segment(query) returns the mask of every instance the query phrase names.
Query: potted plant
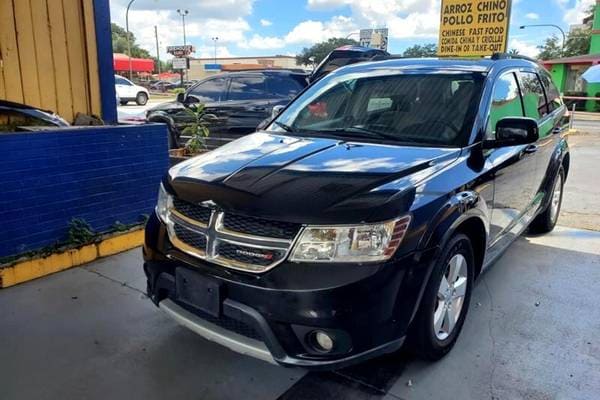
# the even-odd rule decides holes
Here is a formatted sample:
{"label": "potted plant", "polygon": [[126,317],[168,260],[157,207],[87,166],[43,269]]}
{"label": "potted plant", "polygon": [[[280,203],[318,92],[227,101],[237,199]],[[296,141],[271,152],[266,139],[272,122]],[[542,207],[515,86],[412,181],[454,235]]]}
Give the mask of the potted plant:
{"label": "potted plant", "polygon": [[185,107],[185,112],[191,117],[192,122],[183,129],[182,134],[191,136],[191,137],[183,148],[170,150],[171,157],[183,159],[187,158],[209,151],[206,143],[206,139],[210,133],[206,121],[209,119],[216,119],[217,117],[211,114],[206,114],[205,109],[205,105],[199,103]]}

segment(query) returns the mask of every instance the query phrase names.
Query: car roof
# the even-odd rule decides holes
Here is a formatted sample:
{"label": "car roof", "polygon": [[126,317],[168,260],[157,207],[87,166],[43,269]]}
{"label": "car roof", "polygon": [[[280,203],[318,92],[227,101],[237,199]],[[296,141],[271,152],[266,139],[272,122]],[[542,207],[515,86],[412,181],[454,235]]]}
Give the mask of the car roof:
{"label": "car roof", "polygon": [[432,70],[438,71],[442,70],[487,73],[496,68],[501,69],[508,67],[538,67],[540,65],[528,59],[520,58],[506,58],[496,59],[490,58],[470,59],[448,58],[399,58],[392,57],[379,60],[359,63],[345,66],[332,73],[366,72],[383,68],[407,70],[421,70],[425,71]]}
{"label": "car roof", "polygon": [[296,70],[286,69],[264,69],[262,70],[246,70],[226,72],[222,72],[211,76],[205,79],[209,79],[215,77],[225,77],[237,75],[253,75],[251,74],[260,75],[290,75],[306,77],[307,73]]}

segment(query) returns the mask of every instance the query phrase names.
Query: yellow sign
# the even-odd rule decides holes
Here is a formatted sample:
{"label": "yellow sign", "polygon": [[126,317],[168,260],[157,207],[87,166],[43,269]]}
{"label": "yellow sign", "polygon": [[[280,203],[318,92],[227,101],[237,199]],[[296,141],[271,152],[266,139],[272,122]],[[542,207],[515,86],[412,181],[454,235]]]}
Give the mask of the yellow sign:
{"label": "yellow sign", "polygon": [[438,51],[438,56],[469,57],[487,56],[497,52],[506,52],[507,44],[508,30],[510,19],[511,0],[442,0],[441,18]]}

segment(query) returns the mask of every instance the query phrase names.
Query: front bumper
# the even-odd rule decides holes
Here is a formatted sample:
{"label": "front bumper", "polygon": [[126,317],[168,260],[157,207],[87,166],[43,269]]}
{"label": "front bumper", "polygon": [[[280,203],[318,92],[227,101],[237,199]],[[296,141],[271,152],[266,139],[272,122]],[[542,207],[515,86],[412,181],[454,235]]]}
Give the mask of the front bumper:
{"label": "front bumper", "polygon": [[[333,360],[313,360],[288,357],[279,347],[275,341],[270,342],[271,350],[264,342],[241,335],[209,322],[203,319],[169,299],[165,299],[159,303],[159,307],[168,315],[177,322],[208,340],[228,348],[233,351],[273,364],[277,364],[314,369],[338,369],[384,354],[396,351],[403,345],[404,337],[398,339],[365,352]],[[241,304],[230,301],[225,303],[225,308],[237,308]],[[273,336],[272,332],[264,332],[265,336]]]}
{"label": "front bumper", "polygon": [[[273,363],[312,369],[337,369],[397,350],[402,346],[409,325],[417,308],[429,270],[429,263],[422,253],[417,263],[414,254],[382,265],[313,265],[284,263],[264,274],[258,276],[230,270],[192,257],[179,251],[171,245],[162,225],[153,215],[146,229],[145,260],[144,269],[148,279],[148,294],[155,304],[180,323],[206,338],[240,353]],[[221,287],[220,315],[215,317],[180,301],[177,295],[175,274],[178,269],[193,271],[219,283]],[[337,342],[332,352],[326,353],[317,351],[307,338],[315,330],[325,331]]]}

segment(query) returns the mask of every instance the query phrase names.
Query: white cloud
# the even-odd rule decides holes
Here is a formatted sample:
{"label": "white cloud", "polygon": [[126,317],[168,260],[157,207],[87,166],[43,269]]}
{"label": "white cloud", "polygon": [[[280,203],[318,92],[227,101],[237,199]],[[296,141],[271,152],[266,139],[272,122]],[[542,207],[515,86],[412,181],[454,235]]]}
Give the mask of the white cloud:
{"label": "white cloud", "polygon": [[[203,48],[213,46],[212,37],[219,37],[218,43],[223,46],[244,41],[246,32],[250,31],[250,27],[245,18],[251,14],[255,0],[205,0],[191,2],[187,0],[137,0],[130,9],[129,14],[130,31],[135,35],[140,46],[154,55],[156,51],[156,46],[154,34],[154,25],[158,26],[159,44],[162,59],[171,58],[166,53],[166,46],[183,44],[183,33],[181,17],[176,12],[177,8],[189,10],[189,14],[185,18],[187,43],[195,45],[197,49],[196,57],[202,55]],[[111,20],[125,28],[125,11],[128,0],[111,0]]]}
{"label": "white cloud", "polygon": [[353,18],[342,16],[336,16],[325,22],[308,20],[309,21],[304,21],[294,27],[285,37],[285,42],[291,44],[313,44],[327,39],[333,37],[344,37],[357,28],[352,19]]}
{"label": "white cloud", "polygon": [[308,9],[313,10],[329,10],[336,9],[341,7],[352,3],[352,0],[309,0],[307,5]]}
{"label": "white cloud", "polygon": [[265,19],[261,19],[260,22],[261,26],[266,27],[271,26],[273,24],[272,21]]}
{"label": "white cloud", "polygon": [[434,38],[438,35],[439,23],[440,0],[308,0],[307,7],[311,10],[332,10],[350,6],[351,14],[348,16],[335,16],[326,21],[306,20],[299,23],[286,34],[278,38],[274,37],[264,38],[256,35],[244,43],[244,47],[261,49],[268,48],[281,48],[287,45],[310,45],[334,37],[343,37],[362,28],[385,27],[389,29],[390,38]]}
{"label": "white cloud", "polygon": [[508,49],[515,49],[519,51],[519,54],[531,57],[535,57],[539,54],[539,50],[536,44],[532,44],[532,43],[513,38],[509,42]]}
{"label": "white cloud", "polygon": [[286,43],[284,39],[276,37],[267,37],[255,34],[248,40],[243,41],[238,44],[241,48],[256,49],[260,49],[264,50],[269,49],[277,49],[285,47]]}
{"label": "white cloud", "polygon": [[[202,46],[204,47],[196,48],[196,52],[195,56],[199,58],[211,58],[215,56],[215,51],[214,47],[206,46]],[[217,58],[221,58],[236,57],[229,50],[226,46],[217,46]]]}
{"label": "white cloud", "polygon": [[533,20],[538,20],[540,18],[539,14],[535,13],[528,13],[524,16],[527,18]]}
{"label": "white cloud", "polygon": [[560,4],[561,2],[565,13],[563,19],[565,23],[570,24],[578,24],[582,22],[583,18],[587,16],[587,12],[590,7],[595,4],[595,0],[576,0],[574,6],[568,7],[568,3],[564,1],[559,0]]}

